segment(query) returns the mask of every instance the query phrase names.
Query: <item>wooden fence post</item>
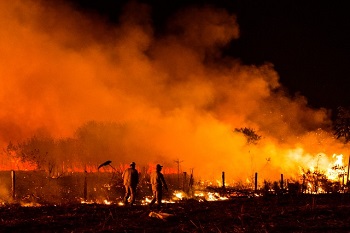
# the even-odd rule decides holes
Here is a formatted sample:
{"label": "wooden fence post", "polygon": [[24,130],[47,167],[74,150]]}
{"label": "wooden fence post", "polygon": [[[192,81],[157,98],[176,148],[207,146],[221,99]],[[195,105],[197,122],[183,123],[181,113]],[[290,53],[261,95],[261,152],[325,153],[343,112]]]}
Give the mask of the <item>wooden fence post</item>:
{"label": "wooden fence post", "polygon": [[256,171],[255,176],[255,192],[257,192],[258,180],[258,174]]}
{"label": "wooden fence post", "polygon": [[187,192],[187,173],[185,172],[183,172],[183,190],[186,194]]}
{"label": "wooden fence post", "polygon": [[15,171],[13,170],[11,171],[11,175],[12,187],[11,185],[12,197],[14,201],[16,197],[16,182]]}
{"label": "wooden fence post", "polygon": [[84,175],[84,201],[87,201],[87,173],[85,170]]}
{"label": "wooden fence post", "polygon": [[281,174],[281,183],[280,181],[281,190],[283,193],[284,185],[283,174]]}

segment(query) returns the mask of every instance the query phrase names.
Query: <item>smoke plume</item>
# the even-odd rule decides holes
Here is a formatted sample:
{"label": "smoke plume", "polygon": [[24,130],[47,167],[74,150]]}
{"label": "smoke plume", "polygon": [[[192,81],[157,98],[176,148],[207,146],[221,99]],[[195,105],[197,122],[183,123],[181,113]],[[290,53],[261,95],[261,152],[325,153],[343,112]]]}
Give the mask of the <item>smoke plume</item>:
{"label": "smoke plume", "polygon": [[[269,179],[274,179],[282,173],[289,175],[297,173],[299,168],[317,162],[327,162],[333,153],[342,153],[342,145],[336,142],[327,130],[330,125],[327,109],[310,109],[304,96],[289,96],[279,82],[279,77],[272,64],[258,66],[242,64],[238,58],[223,57],[222,51],[231,41],[239,38],[239,27],[235,17],[224,10],[206,7],[185,9],[172,17],[167,24],[166,32],[156,36],[150,15],[151,7],[135,3],[127,5],[116,26],[101,18],[77,11],[67,5],[51,4],[35,1],[12,0],[0,2],[0,109],[0,141],[3,148],[10,142],[21,142],[37,134],[57,138],[75,138],[77,129],[88,122],[114,122],[124,130],[115,138],[116,134],[107,134],[105,139],[116,145],[109,153],[98,151],[88,159],[97,165],[107,160],[112,160],[114,164],[136,162],[137,166],[160,163],[167,167],[177,167],[175,160],[180,159],[183,172],[193,169],[195,176],[205,179],[220,179],[222,170],[226,172],[228,183],[251,176],[255,171]],[[262,138],[255,144],[248,144],[246,136],[234,130],[245,127],[253,129]],[[75,161],[83,160],[77,152]]]}

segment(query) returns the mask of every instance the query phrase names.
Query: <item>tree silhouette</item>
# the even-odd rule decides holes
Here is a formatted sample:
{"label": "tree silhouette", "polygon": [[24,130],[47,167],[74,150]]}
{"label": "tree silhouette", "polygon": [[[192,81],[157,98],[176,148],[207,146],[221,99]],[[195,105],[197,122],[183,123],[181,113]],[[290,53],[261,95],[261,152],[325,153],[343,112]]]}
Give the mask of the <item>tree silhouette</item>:
{"label": "tree silhouette", "polygon": [[[261,138],[261,136],[256,133],[253,129],[244,127],[246,128],[235,128],[235,132],[241,133],[246,137],[247,143],[249,146],[252,145],[256,145]],[[252,172],[251,176],[251,180],[254,180],[255,178],[253,171],[254,170],[253,161],[253,156],[254,155],[250,154],[250,150],[249,152],[251,161],[251,172]],[[253,184],[254,183],[250,184],[253,185]]]}
{"label": "tree silhouette", "polygon": [[253,144],[256,145],[257,143],[261,138],[261,136],[256,133],[253,129],[249,128],[245,128],[247,127],[243,128],[237,128],[236,127],[235,132],[238,132],[243,133],[247,140],[248,145],[249,144]]}
{"label": "tree silhouette", "polygon": [[337,114],[336,119],[334,123],[334,131],[335,129],[334,135],[336,135],[337,139],[342,138],[345,140],[345,144],[350,141],[350,110],[341,106],[337,108]]}

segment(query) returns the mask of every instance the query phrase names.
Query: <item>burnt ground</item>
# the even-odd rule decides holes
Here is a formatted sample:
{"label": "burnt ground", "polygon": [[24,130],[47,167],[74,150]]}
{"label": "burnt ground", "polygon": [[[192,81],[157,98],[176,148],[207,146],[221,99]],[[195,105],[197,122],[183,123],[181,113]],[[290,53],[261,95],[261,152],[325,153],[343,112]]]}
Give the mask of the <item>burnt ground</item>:
{"label": "burnt ground", "polygon": [[81,204],[52,205],[35,207],[24,207],[15,204],[0,206],[0,232],[122,232],[126,233],[131,232],[350,232],[350,194],[307,195],[303,194],[298,196],[276,196],[247,198],[249,197],[234,198],[226,201],[204,202],[189,200],[171,204],[165,204],[160,212],[171,215],[163,219],[151,215],[148,206],[132,206],[132,207],[113,205]]}

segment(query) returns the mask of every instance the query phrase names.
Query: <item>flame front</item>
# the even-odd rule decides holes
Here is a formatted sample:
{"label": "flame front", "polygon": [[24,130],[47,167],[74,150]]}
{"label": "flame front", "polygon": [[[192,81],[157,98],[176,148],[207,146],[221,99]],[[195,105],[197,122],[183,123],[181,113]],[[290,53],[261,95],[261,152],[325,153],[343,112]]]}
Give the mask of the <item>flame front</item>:
{"label": "flame front", "polygon": [[[128,4],[116,25],[80,12],[61,2],[53,6],[42,1],[29,1],[16,0],[0,2],[0,85],[2,89],[0,95],[1,110],[0,115],[0,144],[4,149],[0,155],[0,170],[44,170],[57,177],[63,173],[79,171],[94,171],[102,161],[111,160],[116,164],[127,164],[134,160],[140,169],[150,164],[163,163],[165,172],[177,172],[179,164],[181,171],[193,170],[198,180],[220,181],[221,172],[226,171],[226,184],[242,182],[248,179],[251,185],[254,173],[258,171],[260,179],[277,180],[281,173],[291,177],[299,176],[299,167],[305,168],[316,161],[318,169],[328,169],[328,165],[322,163],[332,158],[332,154],[345,154],[349,151],[342,143],[335,139],[329,129],[331,120],[327,109],[310,109],[304,96],[291,97],[285,93],[272,64],[256,65],[246,65],[236,59],[220,56],[225,46],[239,38],[239,27],[235,16],[222,9],[203,7],[186,9],[169,18],[168,28],[177,30],[166,30],[159,35],[150,23],[151,16],[148,7],[134,3]],[[249,144],[245,135],[234,131],[244,127],[252,128],[263,137],[255,144]],[[326,174],[333,180],[338,174]],[[173,161],[183,161],[177,165]]]}

